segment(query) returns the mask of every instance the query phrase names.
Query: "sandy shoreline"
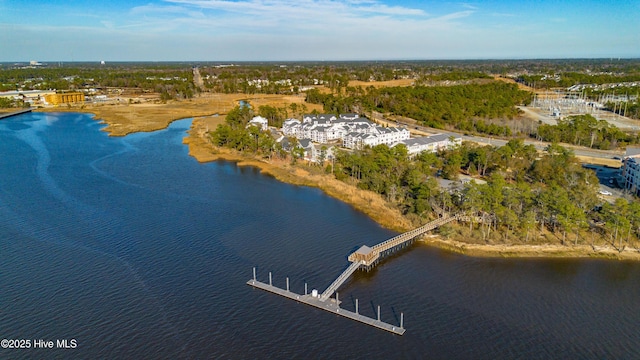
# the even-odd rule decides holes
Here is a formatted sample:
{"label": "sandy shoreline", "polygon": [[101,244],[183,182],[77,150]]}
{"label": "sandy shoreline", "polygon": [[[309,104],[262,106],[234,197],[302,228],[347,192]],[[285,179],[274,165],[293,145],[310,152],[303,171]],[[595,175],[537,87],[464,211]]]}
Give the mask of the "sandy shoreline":
{"label": "sandy shoreline", "polygon": [[640,251],[636,249],[632,249],[628,248],[621,252],[610,247],[583,245],[555,245],[551,244],[539,245],[504,245],[482,244],[473,244],[452,240],[445,240],[436,235],[431,235],[420,239],[423,243],[440,249],[468,256],[477,257],[502,258],[588,258],[599,259],[640,261]]}
{"label": "sandy shoreline", "polygon": [[[396,209],[391,207],[380,195],[351,186],[319,171],[315,168],[303,166],[293,166],[285,161],[255,159],[251,154],[244,154],[227,149],[216,148],[206,140],[206,133],[224,121],[224,116],[239,100],[246,99],[245,95],[235,94],[213,106],[198,106],[202,101],[194,101],[187,104],[168,104],[122,105],[95,107],[92,106],[48,109],[43,111],[58,111],[92,113],[96,119],[108,125],[104,130],[111,136],[123,136],[129,133],[160,130],[166,128],[172,121],[188,118],[194,118],[188,136],[182,140],[189,148],[189,154],[201,163],[221,160],[234,162],[239,166],[253,166],[259,168],[262,173],[272,176],[280,181],[294,185],[314,187],[321,189],[328,195],[346,203],[368,216],[381,226],[399,232],[403,232],[416,227]],[[425,244],[448,251],[476,257],[562,258],[595,258],[640,261],[640,252],[634,249],[620,252],[608,247],[592,247],[588,245],[508,245],[474,244],[440,238],[433,234],[422,239]]]}

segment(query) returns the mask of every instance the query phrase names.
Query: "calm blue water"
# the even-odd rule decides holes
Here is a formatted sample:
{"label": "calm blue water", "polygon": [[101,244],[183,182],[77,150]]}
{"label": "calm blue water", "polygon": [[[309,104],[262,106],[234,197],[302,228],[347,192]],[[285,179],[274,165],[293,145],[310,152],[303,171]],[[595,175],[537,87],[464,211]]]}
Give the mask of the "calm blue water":
{"label": "calm blue water", "polygon": [[374,318],[376,305],[381,305],[383,321],[399,323],[400,312],[404,312],[406,333],[402,338],[244,285],[257,265],[259,278],[266,282],[272,270],[275,284],[284,287],[286,275],[290,277],[292,290],[303,293],[305,281],[322,291],[347,265],[346,256],[361,244],[375,244],[393,235],[348,206],[324,195],[319,190],[282,184],[249,168],[239,168],[227,162],[200,164],[188,156],[182,140],[191,121],[175,121],[168,130],[110,139],[90,116],[79,114],[49,114],[33,113],[0,121],[0,339],[77,339],[76,349],[0,349],[0,358],[120,359],[267,358],[306,358],[547,359],[551,358],[624,359],[640,358],[640,265],[632,263],[577,260],[496,260],[467,258],[418,245],[387,261],[373,273],[359,273],[339,290],[343,307],[353,309],[358,297],[361,312]]}

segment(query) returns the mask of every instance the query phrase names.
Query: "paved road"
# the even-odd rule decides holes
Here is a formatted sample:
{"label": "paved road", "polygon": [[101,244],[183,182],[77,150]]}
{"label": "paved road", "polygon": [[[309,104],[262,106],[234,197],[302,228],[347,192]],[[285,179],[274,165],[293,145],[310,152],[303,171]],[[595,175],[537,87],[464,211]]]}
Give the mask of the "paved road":
{"label": "paved road", "polygon": [[[575,155],[607,159],[612,159],[615,157],[619,158],[624,155],[623,151],[604,150],[590,149],[585,147],[569,146],[564,146],[571,149]],[[479,143],[485,143],[497,146],[504,146],[509,140],[498,139],[487,137],[464,135],[462,135],[463,140],[471,141]],[[534,145],[537,150],[543,151],[550,143],[526,139],[524,142],[528,145]]]}
{"label": "paved road", "polygon": [[194,67],[193,70],[193,80],[196,87],[202,91],[206,91],[206,89],[198,67]]}
{"label": "paved road", "polygon": [[[381,120],[391,124],[398,124],[407,126],[411,130],[427,133],[441,133],[456,134],[462,136],[463,140],[493,145],[496,146],[503,146],[509,141],[503,139],[481,136],[465,135],[461,133],[448,131],[444,132],[442,130],[433,128],[416,125],[407,121],[395,121],[386,119],[379,114],[375,113],[372,116],[374,120]],[[581,147],[568,145],[564,145],[572,150],[576,156],[586,156],[604,159],[612,159],[616,157],[620,158],[624,155],[624,151],[602,150],[590,149],[585,147]],[[523,143],[534,145],[537,150],[543,151],[550,143],[527,139],[525,139]]]}

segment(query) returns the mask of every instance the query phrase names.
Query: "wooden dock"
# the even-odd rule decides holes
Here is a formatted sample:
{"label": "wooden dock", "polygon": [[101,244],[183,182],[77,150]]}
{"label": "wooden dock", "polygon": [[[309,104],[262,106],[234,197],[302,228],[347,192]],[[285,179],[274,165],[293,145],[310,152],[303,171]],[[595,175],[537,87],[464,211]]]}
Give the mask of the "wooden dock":
{"label": "wooden dock", "polygon": [[[380,321],[380,309],[378,305],[378,318],[374,319],[358,314],[358,302],[356,298],[356,311],[353,312],[340,308],[336,291],[356,270],[361,269],[369,270],[376,266],[383,257],[411,243],[416,237],[454,220],[459,220],[459,215],[451,216],[443,213],[443,216],[420,227],[396,236],[371,247],[364,245],[350,255],[348,259],[352,264],[339,275],[327,288],[321,295],[315,289],[311,295],[307,294],[307,287],[305,283],[305,295],[292,293],[289,288],[289,279],[287,278],[286,290],[273,286],[271,273],[269,273],[269,284],[263,283],[256,279],[256,268],[253,269],[253,279],[248,281],[248,285],[309,305],[364,323],[368,325],[400,335],[404,335],[404,316],[401,312],[400,326],[396,326]],[[330,298],[336,292],[336,299]]]}
{"label": "wooden dock", "polygon": [[[375,319],[344,309],[340,308],[338,299],[332,299],[329,301],[321,301],[318,296],[299,294],[283,289],[252,279],[247,282],[247,284],[259,289],[267,291],[301,303],[315,307],[335,314],[341,316],[399,335],[403,335],[406,330],[403,328],[403,316],[401,313],[401,322],[400,326],[393,325],[382,321],[379,319]],[[378,307],[378,316],[380,316],[380,311]]]}
{"label": "wooden dock", "polygon": [[29,109],[24,109],[22,110],[9,113],[0,113],[0,120],[14,116],[20,115],[26,113],[32,112],[33,109],[31,108],[27,108]]}
{"label": "wooden dock", "polygon": [[354,263],[361,262],[365,268],[370,268],[376,266],[380,259],[395,248],[401,247],[415,238],[423,234],[447,223],[457,219],[457,216],[444,215],[443,217],[432,221],[420,227],[401,234],[375,245],[371,247],[364,245],[348,257],[349,261]]}

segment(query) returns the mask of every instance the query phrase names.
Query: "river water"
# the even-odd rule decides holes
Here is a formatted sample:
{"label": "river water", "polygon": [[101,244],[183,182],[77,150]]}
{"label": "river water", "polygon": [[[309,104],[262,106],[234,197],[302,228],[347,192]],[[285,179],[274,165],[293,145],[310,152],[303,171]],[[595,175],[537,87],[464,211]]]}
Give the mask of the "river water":
{"label": "river water", "polygon": [[[290,277],[292,290],[301,293],[305,282],[321,291],[348,265],[346,256],[362,244],[372,245],[394,235],[352,208],[314,189],[283,184],[250,168],[239,168],[228,162],[201,164],[190,157],[181,141],[191,121],[176,121],[166,130],[111,139],[101,130],[102,125],[83,114],[33,113],[0,120],[0,339],[31,339],[32,349],[0,349],[0,358],[121,359],[291,358],[547,359],[551,358],[612,359],[640,358],[640,267],[637,263],[584,260],[545,260],[477,259],[451,254],[418,244],[387,260],[372,273],[358,273],[339,290],[342,307],[353,310],[356,297],[362,313],[375,318],[378,304],[384,321],[399,324],[400,311],[404,313],[406,335],[398,336],[246,286],[255,265],[263,282],[272,270],[275,284],[284,287],[286,276]],[[75,339],[75,349],[33,349],[34,340],[54,341]]]}

